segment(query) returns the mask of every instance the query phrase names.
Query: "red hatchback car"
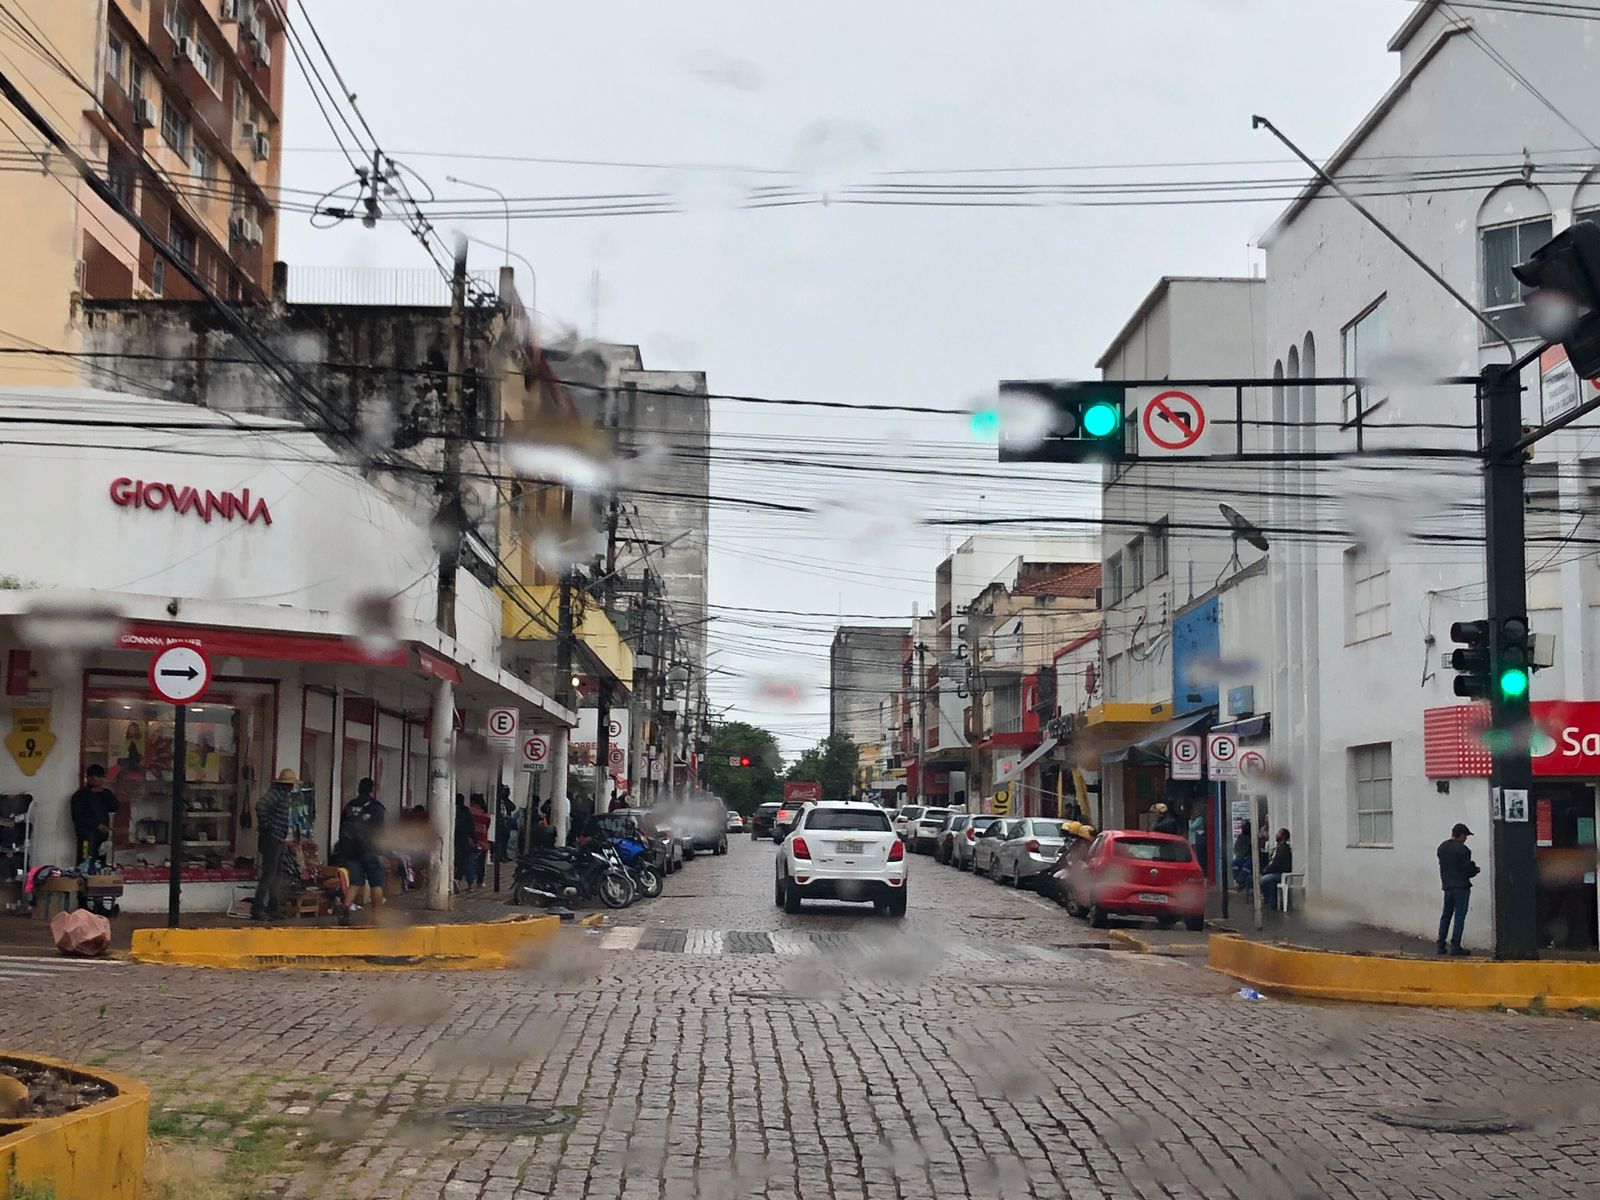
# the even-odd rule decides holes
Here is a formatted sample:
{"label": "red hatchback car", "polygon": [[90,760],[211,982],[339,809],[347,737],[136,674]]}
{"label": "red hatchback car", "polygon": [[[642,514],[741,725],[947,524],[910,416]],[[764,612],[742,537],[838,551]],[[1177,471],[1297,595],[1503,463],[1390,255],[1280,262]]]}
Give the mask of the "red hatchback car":
{"label": "red hatchback car", "polygon": [[1095,927],[1105,927],[1112,916],[1154,917],[1163,928],[1181,919],[1189,930],[1199,931],[1205,926],[1205,877],[1189,843],[1180,836],[1126,829],[1099,833],[1087,852],[1069,861],[1062,882],[1068,912],[1078,916],[1086,915]]}

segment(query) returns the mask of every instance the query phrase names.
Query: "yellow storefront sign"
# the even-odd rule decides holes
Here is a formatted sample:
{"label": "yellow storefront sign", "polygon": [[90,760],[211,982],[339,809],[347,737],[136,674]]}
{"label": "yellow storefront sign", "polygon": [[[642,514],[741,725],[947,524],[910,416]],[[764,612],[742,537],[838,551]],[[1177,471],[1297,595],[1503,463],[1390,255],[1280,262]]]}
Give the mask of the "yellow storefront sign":
{"label": "yellow storefront sign", "polygon": [[991,799],[991,810],[993,815],[1005,817],[1010,815],[1011,809],[1012,796],[1010,787],[1004,787],[994,793]]}
{"label": "yellow storefront sign", "polygon": [[25,776],[34,776],[57,741],[49,726],[50,709],[46,708],[19,708],[13,712],[13,731],[5,739],[5,745]]}

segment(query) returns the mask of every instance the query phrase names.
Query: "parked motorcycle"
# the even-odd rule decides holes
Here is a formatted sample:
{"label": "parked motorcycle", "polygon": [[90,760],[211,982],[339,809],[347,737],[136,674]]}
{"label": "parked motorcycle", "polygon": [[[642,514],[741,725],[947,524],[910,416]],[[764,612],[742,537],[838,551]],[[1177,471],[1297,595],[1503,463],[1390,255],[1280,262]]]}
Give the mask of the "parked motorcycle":
{"label": "parked motorcycle", "polygon": [[579,900],[598,900],[608,908],[625,908],[632,904],[638,890],[613,849],[589,845],[570,849],[552,847],[531,850],[518,857],[513,882],[513,890],[524,887],[537,891],[565,894],[568,888],[574,889]]}
{"label": "parked motorcycle", "polygon": [[662,894],[664,883],[660,873],[653,865],[651,848],[644,843],[626,838],[613,838],[608,841],[609,847],[618,857],[624,869],[631,877],[643,898],[655,898]]}

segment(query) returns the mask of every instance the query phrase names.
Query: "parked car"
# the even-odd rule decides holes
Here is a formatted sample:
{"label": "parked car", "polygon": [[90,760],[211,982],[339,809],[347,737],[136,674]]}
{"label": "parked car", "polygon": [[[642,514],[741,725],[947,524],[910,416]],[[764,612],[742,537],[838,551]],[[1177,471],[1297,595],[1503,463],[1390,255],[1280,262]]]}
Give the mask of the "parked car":
{"label": "parked car", "polygon": [[749,823],[749,830],[752,840],[771,837],[778,812],[783,806],[777,803],[767,803],[759,806],[753,814]]}
{"label": "parked car", "polygon": [[978,836],[973,846],[972,857],[972,872],[977,875],[993,874],[996,853],[1006,838],[1010,830],[1017,822],[1019,818],[995,818]]}
{"label": "parked car", "polygon": [[681,869],[684,859],[681,841],[669,823],[665,822],[658,811],[645,809],[627,809],[591,816],[583,832],[591,836],[607,838],[618,837],[630,838],[641,835],[647,847],[651,864],[664,876]]}
{"label": "parked car", "polygon": [[954,860],[955,843],[972,821],[972,816],[964,812],[953,812],[944,824],[938,836],[934,850],[934,856],[937,862],[950,865]]}
{"label": "parked car", "polygon": [[774,899],[788,913],[798,913],[805,898],[825,898],[872,903],[879,912],[902,917],[907,907],[905,845],[895,833],[888,812],[875,804],[851,801],[810,802],[800,811],[793,831],[784,841],[777,857]]}
{"label": "parked car", "polygon": [[696,852],[708,852],[719,855],[727,853],[726,809],[714,802],[691,801],[674,807],[673,812],[674,823],[684,837],[690,857]]}
{"label": "parked car", "polygon": [[929,807],[923,809],[914,821],[908,822],[905,840],[912,851],[918,853],[931,853],[944,826],[952,814],[951,809]]}
{"label": "parked car", "polygon": [[958,835],[951,839],[951,855],[948,861],[959,870],[966,871],[973,869],[974,851],[977,840],[987,828],[1001,818],[985,814],[973,814],[967,818],[967,822]]}
{"label": "parked car", "polygon": [[1038,877],[1052,870],[1066,841],[1061,819],[1032,817],[1016,821],[1008,831],[1007,836],[996,851],[993,875],[996,882],[1007,882],[1016,887],[1033,884]]}
{"label": "parked car", "polygon": [[1189,930],[1198,931],[1205,927],[1205,878],[1189,842],[1175,835],[1130,830],[1100,832],[1086,852],[1069,865],[1064,882],[1069,912],[1087,915],[1092,925],[1103,929],[1113,916],[1155,917],[1159,927],[1167,927],[1181,919]]}
{"label": "parked car", "polygon": [[923,811],[923,806],[907,805],[900,808],[895,814],[892,820],[894,832],[904,841],[907,837],[910,823],[920,817]]}
{"label": "parked car", "polygon": [[733,810],[728,810],[727,817],[726,832],[733,833],[743,832],[745,828],[745,823],[741,814]]}

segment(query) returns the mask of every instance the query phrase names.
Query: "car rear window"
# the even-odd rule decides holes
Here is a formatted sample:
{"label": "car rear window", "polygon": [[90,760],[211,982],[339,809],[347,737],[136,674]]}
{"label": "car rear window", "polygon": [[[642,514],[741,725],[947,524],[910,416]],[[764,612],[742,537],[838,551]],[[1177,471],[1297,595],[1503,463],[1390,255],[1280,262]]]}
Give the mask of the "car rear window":
{"label": "car rear window", "polygon": [[1177,840],[1131,838],[1121,838],[1114,841],[1114,853],[1119,857],[1147,861],[1174,862],[1189,862],[1192,858],[1192,852],[1188,844]]}
{"label": "car rear window", "polygon": [[949,809],[930,808],[923,811],[921,815],[920,819],[925,820],[931,820],[943,818],[949,816]]}
{"label": "car rear window", "polygon": [[1060,840],[1065,836],[1060,822],[1052,820],[1038,820],[1031,823],[1032,834],[1039,838]]}
{"label": "car rear window", "polygon": [[918,819],[924,811],[922,808],[915,806],[909,806],[901,811],[901,815],[910,820]]}
{"label": "car rear window", "polygon": [[778,812],[781,806],[777,804],[762,804],[757,811],[758,814],[772,815]]}
{"label": "car rear window", "polygon": [[892,830],[887,816],[880,811],[854,810],[815,809],[810,814],[805,823],[806,830],[886,833]]}
{"label": "car rear window", "polygon": [[980,831],[984,830],[996,822],[997,818],[990,816],[973,816],[971,820],[972,827]]}

